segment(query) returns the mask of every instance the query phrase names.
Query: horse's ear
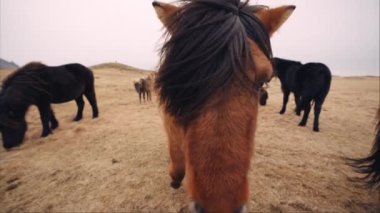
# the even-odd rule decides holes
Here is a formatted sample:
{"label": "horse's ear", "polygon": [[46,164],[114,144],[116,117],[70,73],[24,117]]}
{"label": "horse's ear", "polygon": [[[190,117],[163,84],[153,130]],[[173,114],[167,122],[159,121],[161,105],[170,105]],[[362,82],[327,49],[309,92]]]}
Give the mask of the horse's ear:
{"label": "horse's ear", "polygon": [[154,1],[152,4],[155,10],[157,15],[160,20],[164,25],[165,27],[169,27],[167,25],[167,19],[177,11],[180,8],[176,6],[171,4],[159,2],[158,1]]}
{"label": "horse's ear", "polygon": [[287,5],[289,6],[283,6],[275,8],[265,9],[264,8],[259,10],[255,12],[255,15],[261,20],[267,31],[270,36],[272,36],[274,32],[278,30],[281,26],[290,16],[293,12],[295,10],[296,6],[292,5]]}

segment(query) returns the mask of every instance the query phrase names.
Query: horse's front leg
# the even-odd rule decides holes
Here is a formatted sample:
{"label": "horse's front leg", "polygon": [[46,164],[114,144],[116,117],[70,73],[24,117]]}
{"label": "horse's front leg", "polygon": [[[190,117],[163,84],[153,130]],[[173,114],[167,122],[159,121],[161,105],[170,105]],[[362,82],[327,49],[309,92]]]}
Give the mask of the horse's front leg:
{"label": "horse's front leg", "polygon": [[43,103],[45,104],[41,104],[37,105],[40,115],[41,123],[42,121],[42,126],[43,128],[41,137],[45,137],[52,133],[51,129],[50,128],[49,123],[51,119],[51,107],[49,103]]}
{"label": "horse's front leg", "polygon": [[286,110],[286,107],[288,100],[290,92],[290,91],[284,88],[282,88],[283,92],[283,104],[282,108],[279,113],[282,114],[284,114]]}
{"label": "horse's front leg", "polygon": [[184,154],[183,147],[184,149],[183,138],[183,129],[177,126],[173,118],[165,114],[164,117],[164,124],[167,135],[168,141],[169,150],[170,158],[170,163],[169,174],[172,180],[170,184],[172,188],[176,189],[180,187],[183,179],[185,175],[185,163]]}

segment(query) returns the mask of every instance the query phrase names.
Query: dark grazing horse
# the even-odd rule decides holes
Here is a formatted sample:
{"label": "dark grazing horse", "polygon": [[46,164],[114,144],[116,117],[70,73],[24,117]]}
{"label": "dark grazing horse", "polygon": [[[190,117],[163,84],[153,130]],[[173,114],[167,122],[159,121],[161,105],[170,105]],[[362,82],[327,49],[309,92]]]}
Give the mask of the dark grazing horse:
{"label": "dark grazing horse", "polygon": [[292,13],[296,6],[284,6],[279,8],[254,10],[245,2],[238,0],[186,0],[178,7],[167,3],[153,2],[157,15],[166,27],[168,36],[161,51],[161,61],[155,83],[155,88],[157,93],[169,144],[171,187],[179,188],[186,173],[187,192],[192,202],[193,212],[243,212],[248,201],[248,173],[253,151],[258,108],[258,87],[273,75],[271,60],[271,47],[269,38]]}
{"label": "dark grazing horse", "polygon": [[280,114],[285,113],[289,95],[292,91],[294,93],[294,97],[296,104],[296,114],[300,116],[302,109],[304,113],[303,117],[298,126],[305,126],[311,109],[311,102],[314,101],[314,121],[313,130],[317,132],[319,131],[319,118],[322,106],[329,91],[332,77],[331,72],[327,66],[321,63],[313,63],[301,64],[300,62],[277,58],[273,58],[273,63],[275,74],[280,80],[283,93],[283,105]]}
{"label": "dark grazing horse", "polygon": [[51,107],[51,103],[62,103],[74,100],[76,101],[78,108],[74,121],[79,121],[82,117],[84,105],[83,95],[85,95],[92,107],[93,118],[98,117],[98,111],[94,87],[94,77],[92,71],[80,64],[70,64],[54,67],[50,67],[40,63],[32,62],[17,70],[8,76],[3,83],[0,95],[0,130],[2,134],[3,144],[3,148],[8,149],[19,145],[22,143],[27,127],[25,116],[27,110],[30,105],[36,105],[39,111],[43,128],[41,137],[45,137],[51,133],[53,129],[58,128],[58,122]]}
{"label": "dark grazing horse", "polygon": [[378,110],[377,116],[377,120],[376,133],[373,146],[370,155],[367,157],[359,159],[346,159],[348,160],[348,164],[352,166],[356,172],[360,173],[365,175],[362,177],[353,179],[353,180],[360,181],[365,181],[367,186],[369,187],[380,188],[380,107]]}

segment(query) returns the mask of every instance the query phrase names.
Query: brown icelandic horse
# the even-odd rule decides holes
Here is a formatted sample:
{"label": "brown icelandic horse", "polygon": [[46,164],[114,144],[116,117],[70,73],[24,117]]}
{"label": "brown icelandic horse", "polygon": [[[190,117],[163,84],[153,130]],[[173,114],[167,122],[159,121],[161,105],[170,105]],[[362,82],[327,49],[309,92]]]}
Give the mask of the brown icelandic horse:
{"label": "brown icelandic horse", "polygon": [[273,73],[271,61],[271,47],[269,38],[284,22],[294,10],[296,6],[286,6],[273,9],[257,8],[236,0],[185,0],[178,6],[157,2],[152,2],[157,14],[167,30],[167,38],[161,51],[161,61],[154,87],[158,93],[169,144],[171,187],[179,188],[186,173],[187,193],[192,201],[192,210],[198,212],[242,212],[248,200],[248,173],[254,145],[254,138],[258,109],[258,89]]}
{"label": "brown icelandic horse", "polygon": [[138,81],[134,81],[134,84],[135,90],[139,95],[139,100],[141,104],[141,102],[142,97],[145,103],[145,100],[150,101],[151,101],[151,93],[152,89],[153,81],[150,77],[149,75],[147,78],[142,78]]}

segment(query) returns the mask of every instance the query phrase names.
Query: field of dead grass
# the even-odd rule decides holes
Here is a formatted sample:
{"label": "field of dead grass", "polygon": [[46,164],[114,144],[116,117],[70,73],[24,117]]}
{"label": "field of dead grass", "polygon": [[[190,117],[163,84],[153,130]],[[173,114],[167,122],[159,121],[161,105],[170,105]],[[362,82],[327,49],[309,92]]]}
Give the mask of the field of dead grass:
{"label": "field of dead grass", "polygon": [[[128,71],[111,68],[94,69],[100,117],[92,120],[90,106],[86,100],[84,118],[79,122],[72,122],[76,111],[75,102],[52,106],[61,125],[48,138],[40,138],[42,128],[36,107],[31,107],[27,115],[28,129],[23,145],[9,152],[0,148],[0,212],[7,212],[117,212],[176,212],[187,209],[187,201],[184,189],[174,190],[169,187],[167,144],[156,101],[140,104],[132,84],[133,79],[146,76],[144,72]],[[369,152],[373,141],[376,110],[379,106],[379,77],[359,77],[353,78],[333,77],[331,90],[321,113],[320,133],[313,133],[310,120],[307,127],[297,127],[300,118],[293,113],[294,102],[291,97],[286,115],[277,114],[281,106],[282,96],[278,80],[273,80],[270,84],[268,105],[259,109],[258,128],[256,136],[255,152],[249,176],[250,184],[250,201],[248,205],[250,211],[261,212],[298,212],[302,211],[325,212],[380,212],[379,191],[371,191],[349,181],[347,177],[357,176],[344,163],[343,157],[363,157]],[[10,71],[0,71],[0,80],[4,78]]]}

